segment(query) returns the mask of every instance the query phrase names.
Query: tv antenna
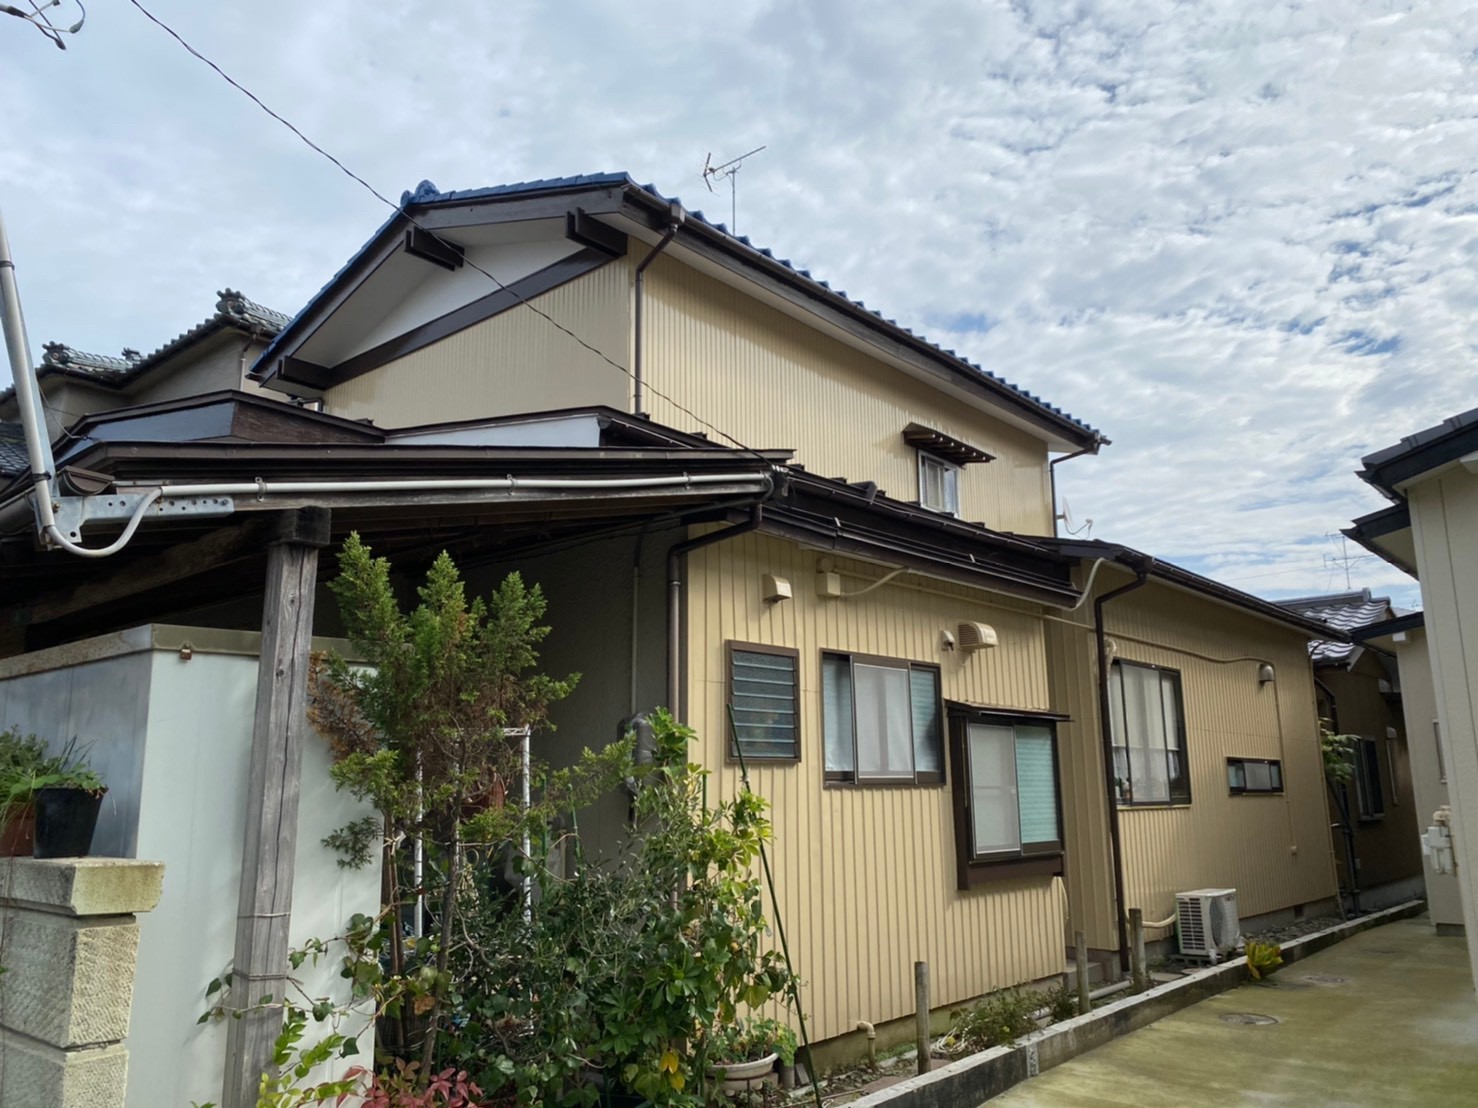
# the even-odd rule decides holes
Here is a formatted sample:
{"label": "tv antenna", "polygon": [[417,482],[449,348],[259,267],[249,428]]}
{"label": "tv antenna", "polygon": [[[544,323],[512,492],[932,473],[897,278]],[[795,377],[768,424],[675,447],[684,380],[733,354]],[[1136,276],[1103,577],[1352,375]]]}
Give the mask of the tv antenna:
{"label": "tv antenna", "polygon": [[60,49],[67,49],[62,37],[65,34],[75,34],[80,31],[86,19],[86,10],[80,0],[75,0],[81,16],[77,21],[69,26],[59,26],[51,22],[45,12],[50,8],[62,6],[63,0],[28,0],[31,10],[27,11],[8,3],[0,2],[0,13],[20,18],[33,25]]}
{"label": "tv antenna", "polygon": [[711,161],[711,152],[706,155],[702,176],[704,182],[710,193],[715,192],[713,180],[726,178],[729,183],[731,195],[731,218],[729,224],[729,233],[737,235],[736,178],[743,161],[766,149],[764,145],[719,165],[713,165]]}
{"label": "tv antenna", "polygon": [[[1369,554],[1352,555],[1348,549],[1348,538],[1340,532],[1339,537],[1342,552],[1338,555],[1324,554],[1325,567],[1331,570],[1331,574],[1337,574],[1338,570],[1343,570],[1345,578],[1347,591],[1352,589],[1351,566],[1374,556]],[[1327,532],[1326,537],[1332,540],[1336,537],[1336,532]]]}

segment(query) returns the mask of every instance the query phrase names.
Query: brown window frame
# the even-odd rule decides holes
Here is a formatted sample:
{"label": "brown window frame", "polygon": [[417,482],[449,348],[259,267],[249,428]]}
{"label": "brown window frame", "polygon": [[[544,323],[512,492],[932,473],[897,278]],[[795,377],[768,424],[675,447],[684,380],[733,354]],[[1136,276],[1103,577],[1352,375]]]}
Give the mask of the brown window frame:
{"label": "brown window frame", "polygon": [[[1228,782],[1229,794],[1235,796],[1273,796],[1282,795],[1286,790],[1286,782],[1281,759],[1252,758],[1248,757],[1227,757],[1226,761],[1229,769]],[[1277,768],[1278,784],[1276,788],[1260,789],[1248,788],[1245,784],[1245,768],[1244,772],[1244,784],[1240,786],[1232,784],[1230,777],[1230,769],[1234,764],[1244,767],[1249,764],[1261,764]]]}
{"label": "brown window frame", "polygon": [[[734,652],[772,655],[789,658],[792,663],[792,700],[795,712],[794,739],[794,753],[790,755],[767,755],[744,753],[744,763],[797,764],[802,758],[802,738],[800,680],[800,651],[794,648],[734,640],[728,640],[726,644],[725,660],[727,705],[732,709],[735,703],[734,676]],[[738,764],[738,735],[731,732],[725,744],[726,761]],[[725,719],[725,732],[730,731]]]}
{"label": "brown window frame", "polygon": [[[1188,749],[1188,729],[1185,707],[1183,672],[1177,669],[1138,661],[1115,658],[1110,667],[1128,666],[1151,670],[1174,677],[1177,714],[1177,736],[1179,743],[1178,751],[1182,766],[1184,785],[1183,792],[1171,791],[1167,799],[1135,800],[1132,795],[1133,772],[1131,751],[1133,747],[1126,741],[1122,746],[1116,741],[1111,745],[1115,756],[1120,749],[1124,749],[1126,765],[1129,771],[1128,785],[1131,795],[1126,799],[1121,788],[1115,789],[1115,805],[1122,808],[1145,807],[1171,807],[1191,805],[1193,797]],[[1115,780],[1119,780],[1115,764]],[[1112,731],[1112,712],[1110,723]]]}
{"label": "brown window frame", "polygon": [[[892,668],[927,671],[934,675],[935,682],[938,728],[938,756],[941,770],[918,772],[916,761],[913,778],[865,776],[859,773],[856,740],[856,677],[851,680],[852,702],[852,769],[847,771],[828,769],[825,764],[825,741],[823,736],[823,779],[826,785],[886,788],[942,787],[946,782],[945,766],[947,757],[946,714],[943,693],[942,668],[937,664],[902,658],[866,654],[834,649],[822,649],[819,653],[818,672],[824,737],[826,729],[825,709],[825,660],[829,657],[847,659],[849,667],[857,663]],[[910,734],[910,749],[916,753],[911,729]]]}
{"label": "brown window frame", "polygon": [[[1024,711],[951,704],[949,710],[950,778],[954,812],[956,849],[957,889],[965,891],[996,882],[1027,877],[1062,876],[1065,872],[1065,842],[1060,761],[1060,746],[1057,724],[1070,718],[1058,713]],[[1010,726],[1021,724],[1049,728],[1051,736],[1054,795],[1059,839],[1051,842],[1023,843],[1016,851],[975,854],[970,765],[967,743],[967,728],[971,722]]]}

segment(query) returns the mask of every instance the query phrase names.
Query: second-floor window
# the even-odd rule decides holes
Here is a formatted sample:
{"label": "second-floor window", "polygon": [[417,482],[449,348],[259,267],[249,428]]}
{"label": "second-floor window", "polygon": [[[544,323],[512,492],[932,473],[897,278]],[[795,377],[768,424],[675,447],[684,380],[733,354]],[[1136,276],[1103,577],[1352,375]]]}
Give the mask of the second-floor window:
{"label": "second-floor window", "polygon": [[958,515],[960,508],[959,493],[960,467],[949,462],[924,452],[919,452],[919,475],[920,503],[923,508],[950,515]]}

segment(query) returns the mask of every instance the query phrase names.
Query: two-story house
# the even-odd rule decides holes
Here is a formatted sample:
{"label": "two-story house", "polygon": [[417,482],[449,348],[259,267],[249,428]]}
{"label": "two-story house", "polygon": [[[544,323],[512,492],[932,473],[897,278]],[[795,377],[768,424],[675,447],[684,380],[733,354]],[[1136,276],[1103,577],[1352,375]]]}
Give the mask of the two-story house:
{"label": "two-story house", "polygon": [[[647,535],[647,545],[556,555],[544,570],[556,627],[572,639],[628,635],[636,646],[631,687],[569,705],[561,740],[609,733],[624,709],[668,701],[704,736],[703,759],[726,791],[738,787],[725,710],[733,703],[755,786],[773,802],[781,904],[820,1039],[911,1012],[913,961],[930,961],[940,1004],[1062,972],[1065,922],[1078,922],[1101,957],[1123,954],[1115,907],[1141,906],[1152,921],[1174,911],[1174,891],[1217,883],[1239,887],[1244,915],[1257,915],[1319,902],[1334,893],[1307,639],[1323,625],[1119,547],[1054,540],[1053,462],[1104,446],[1101,433],[620,174],[442,193],[425,183],[266,349],[254,372],[265,387],[321,399],[324,412],[389,426],[601,404],[731,445],[791,450],[786,492],[728,531]],[[1139,577],[1147,588],[1108,607],[1113,653],[1099,662],[1093,636],[1094,599]],[[672,595],[670,658],[641,657],[660,610],[644,613],[641,592]],[[1107,729],[1099,713],[1098,673],[1114,706]],[[559,580],[583,582],[563,606]]]}
{"label": "two-story house", "polygon": [[[427,450],[414,464],[515,476],[557,464],[625,472],[631,450],[679,475],[685,463],[766,469],[766,487],[636,506],[615,496],[576,530],[553,509],[510,518],[493,506],[456,532],[429,509],[374,524],[400,544],[410,574],[443,542],[466,561],[474,586],[518,568],[550,597],[546,667],[585,675],[540,743],[555,760],[610,740],[631,713],[665,703],[698,730],[714,789],[739,789],[738,749],[773,810],[775,883],[814,1038],[844,1047],[861,1020],[885,1028],[913,1013],[913,962],[930,963],[933,1003],[946,1008],[1003,987],[1062,974],[1075,929],[1112,973],[1128,961],[1123,915],[1137,906],[1152,923],[1174,914],[1176,891],[1234,886],[1244,919],[1319,910],[1336,891],[1307,640],[1343,637],[1320,623],[1114,543],[1057,540],[1052,465],[1107,444],[1096,429],[906,329],[624,175],[599,175],[443,194],[425,182],[259,355],[252,377],[261,388],[323,409],[293,421],[293,449],[106,452],[105,444],[159,432],[114,412],[92,457],[156,479],[199,476],[199,467],[271,466],[289,476],[374,464],[344,436]],[[253,626],[261,605],[245,590],[187,614],[220,626]],[[617,797],[580,820],[593,846],[622,832],[627,804]],[[81,632],[72,624],[33,631],[28,647]],[[320,605],[320,633],[334,634],[330,605]]]}

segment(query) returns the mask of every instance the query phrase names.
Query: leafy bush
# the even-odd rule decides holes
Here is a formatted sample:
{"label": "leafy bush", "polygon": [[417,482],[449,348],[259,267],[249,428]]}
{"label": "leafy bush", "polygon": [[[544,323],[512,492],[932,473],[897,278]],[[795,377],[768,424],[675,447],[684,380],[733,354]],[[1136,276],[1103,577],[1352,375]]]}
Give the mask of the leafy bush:
{"label": "leafy bush", "polygon": [[707,1061],[710,1068],[758,1060],[772,1053],[778,1054],[781,1064],[788,1066],[793,1065],[798,1044],[794,1033],[790,1027],[772,1018],[747,1017],[713,1029],[707,1035]]}
{"label": "leafy bush", "polygon": [[984,998],[972,1007],[953,1013],[951,1019],[950,1045],[960,1052],[976,1052],[1000,1045],[1010,1045],[1022,1036],[1039,1029],[1031,1014],[1040,1007],[1041,997],[1033,991],[1019,986],[998,991]]}
{"label": "leafy bush", "polygon": [[1246,961],[1251,976],[1255,979],[1262,979],[1283,962],[1281,955],[1281,948],[1278,944],[1261,942],[1253,939],[1247,941],[1245,948]]}
{"label": "leafy bush", "polygon": [[1076,989],[1071,987],[1064,982],[1060,982],[1045,993],[1045,1001],[1049,1016],[1054,1023],[1078,1016],[1078,995]]}

